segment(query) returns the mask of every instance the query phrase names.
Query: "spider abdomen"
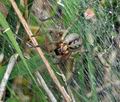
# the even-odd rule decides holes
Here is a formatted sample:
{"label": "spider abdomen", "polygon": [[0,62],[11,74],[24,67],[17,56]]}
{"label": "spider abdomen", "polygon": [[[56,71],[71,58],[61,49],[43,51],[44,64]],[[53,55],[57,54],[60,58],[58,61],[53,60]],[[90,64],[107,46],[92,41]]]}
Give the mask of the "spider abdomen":
{"label": "spider abdomen", "polygon": [[80,48],[82,44],[82,40],[79,35],[75,33],[70,33],[72,34],[67,35],[65,38],[64,42],[67,43],[70,49],[76,49]]}

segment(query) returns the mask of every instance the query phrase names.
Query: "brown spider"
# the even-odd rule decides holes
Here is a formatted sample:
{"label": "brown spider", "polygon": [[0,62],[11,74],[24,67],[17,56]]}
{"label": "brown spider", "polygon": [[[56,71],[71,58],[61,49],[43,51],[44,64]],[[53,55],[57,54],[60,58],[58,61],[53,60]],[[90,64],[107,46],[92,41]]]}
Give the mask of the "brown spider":
{"label": "brown spider", "polygon": [[[61,60],[65,59],[65,60],[67,59],[74,53],[81,50],[82,46],[82,40],[80,36],[78,36],[80,35],[76,33],[72,33],[67,35],[67,33],[64,35],[64,30],[65,31],[64,29],[62,34],[61,31],[57,30],[59,31],[57,33],[55,29],[55,32],[52,28],[52,32],[50,29],[50,34],[52,37],[52,41],[51,41],[52,43],[52,47],[50,47],[50,51],[51,53],[52,51],[59,60],[63,59]],[[63,38],[63,34],[64,36]]]}

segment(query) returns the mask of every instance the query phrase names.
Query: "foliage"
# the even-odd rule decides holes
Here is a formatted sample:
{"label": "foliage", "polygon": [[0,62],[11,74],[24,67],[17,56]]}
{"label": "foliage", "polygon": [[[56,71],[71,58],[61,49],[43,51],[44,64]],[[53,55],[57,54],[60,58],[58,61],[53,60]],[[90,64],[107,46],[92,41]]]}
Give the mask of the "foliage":
{"label": "foliage", "polygon": [[[57,11],[58,7],[62,10],[62,16],[53,18],[46,21],[40,21],[36,15],[34,15],[32,5],[34,3],[32,0],[28,0],[27,4],[22,3],[27,0],[16,0],[19,8],[30,27],[35,37],[36,38],[45,54],[45,58],[46,57],[61,83],[67,88],[66,84],[59,73],[61,72],[56,63],[55,65],[53,55],[46,50],[48,45],[46,47],[46,42],[50,41],[46,38],[50,38],[50,33],[49,29],[54,28],[61,26],[62,29],[66,29],[71,26],[70,31],[69,29],[68,34],[75,33],[79,34],[83,41],[84,52],[72,56],[75,60],[75,70],[71,79],[67,84],[69,85],[75,98],[76,102],[88,102],[89,100],[92,102],[102,101],[103,102],[111,100],[114,101],[119,101],[119,96],[117,90],[116,92],[116,87],[106,87],[107,84],[111,83],[113,80],[115,84],[119,79],[119,74],[120,70],[119,63],[119,47],[115,44],[117,44],[115,39],[119,36],[120,22],[120,14],[119,10],[120,4],[119,0],[89,0],[91,1],[85,0],[65,0],[61,1],[63,7],[56,2],[58,1],[49,0],[52,7],[49,11],[48,15],[53,16],[59,11]],[[22,89],[21,89],[24,94],[24,96],[29,97],[28,101],[35,102],[38,98],[42,102],[47,102],[49,99],[46,93],[42,87],[38,85],[37,80],[36,82],[35,72],[38,71],[40,72],[46,82],[48,86],[52,91],[58,101],[61,101],[62,99],[60,94],[50,78],[48,73],[46,70],[43,62],[34,49],[35,46],[32,45],[30,40],[25,31],[9,2],[6,0],[2,1],[2,2],[8,10],[8,14],[6,18],[0,12],[0,23],[2,30],[0,36],[0,50],[5,56],[3,61],[0,67],[0,79],[1,81],[5,72],[7,64],[9,60],[10,56],[16,52],[19,54],[20,58],[18,59],[9,79],[6,93],[11,93],[5,99],[9,102],[16,102],[21,99],[13,87],[17,82],[15,80],[19,79],[19,76],[22,76],[22,83],[18,82]],[[89,11],[94,15],[89,19],[86,15]],[[110,72],[108,74],[105,68],[108,68]],[[104,88],[99,91],[98,89],[102,87],[102,86],[106,88]],[[76,23],[74,22],[76,18],[78,18]],[[29,90],[33,90],[30,94]],[[29,44],[30,48],[26,45]],[[106,80],[105,77],[109,77]],[[37,31],[39,28],[39,32]],[[73,22],[75,23],[72,25]]]}

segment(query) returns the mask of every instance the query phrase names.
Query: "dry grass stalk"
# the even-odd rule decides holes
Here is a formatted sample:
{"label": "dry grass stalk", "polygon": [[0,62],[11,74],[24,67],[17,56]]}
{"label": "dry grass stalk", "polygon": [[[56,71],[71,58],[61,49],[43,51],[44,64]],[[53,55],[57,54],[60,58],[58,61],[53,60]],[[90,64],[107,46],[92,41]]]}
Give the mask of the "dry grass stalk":
{"label": "dry grass stalk", "polygon": [[14,66],[18,56],[18,54],[13,54],[15,55],[12,55],[9,61],[9,64],[8,65],[5,73],[0,85],[0,100],[1,102],[5,89],[6,85],[8,81],[10,75]]}
{"label": "dry grass stalk", "polygon": [[57,102],[57,101],[50,89],[48,87],[44,80],[38,71],[35,73],[35,74],[38,82],[41,87],[43,87],[43,88],[47,94],[49,98],[51,101],[52,102]]}

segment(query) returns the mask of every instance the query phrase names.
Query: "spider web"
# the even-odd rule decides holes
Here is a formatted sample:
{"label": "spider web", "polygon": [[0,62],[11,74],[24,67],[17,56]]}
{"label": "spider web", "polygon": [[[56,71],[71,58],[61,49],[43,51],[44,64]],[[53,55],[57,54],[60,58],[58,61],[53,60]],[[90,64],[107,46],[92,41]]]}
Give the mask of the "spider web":
{"label": "spider web", "polygon": [[[120,33],[119,35],[120,25],[120,1],[118,0],[65,0],[61,1],[62,6],[57,4],[54,0],[49,0],[50,4],[54,7],[48,7],[49,9],[43,11],[41,10],[43,9],[38,6],[32,6],[35,7],[39,7],[40,11],[40,14],[38,11],[33,13],[32,9],[30,9],[30,16],[28,20],[29,24],[32,25],[39,26],[40,30],[41,36],[37,38],[37,39],[42,46],[44,52],[44,44],[43,42],[45,39],[46,34],[51,40],[54,40],[53,36],[50,36],[49,31],[52,28],[60,30],[66,30],[68,27],[69,29],[67,34],[69,35],[71,33],[75,33],[79,34],[83,41],[84,52],[75,55],[71,57],[73,57],[75,61],[73,65],[74,69],[73,73],[68,67],[67,68],[65,63],[62,63],[62,68],[63,66],[62,72],[64,69],[67,73],[68,72],[72,73],[72,75],[68,83],[67,83],[72,91],[75,101],[77,102],[81,101],[82,102],[90,102],[88,101],[95,102],[119,102],[120,100],[120,60],[119,49],[120,51],[119,45],[120,39],[119,41]],[[62,17],[56,16],[53,18],[46,21],[40,21],[40,19],[38,18],[46,18],[50,16],[56,15],[56,11],[59,14],[58,5],[60,10],[61,8],[63,13]],[[50,78],[48,74],[45,70],[45,73],[41,72],[43,77],[45,78],[47,85],[51,87],[53,85]],[[45,52],[46,55],[50,62],[52,67],[55,71],[55,72],[59,72],[61,74],[55,66],[53,57],[50,56],[50,54]],[[95,16],[94,17],[90,19],[86,19],[85,14],[86,10],[89,9],[93,12]],[[20,32],[20,37],[24,36],[25,34],[23,28],[21,28],[19,34]],[[37,64],[33,67],[38,67],[38,64],[36,60],[29,63]],[[10,25],[13,25],[18,22],[9,21]],[[51,88],[51,89],[57,98],[58,97],[56,94],[56,90],[55,90]],[[58,75],[59,79],[64,85],[64,81],[60,79],[62,78]],[[33,57],[35,53],[36,52],[32,51],[31,57]],[[37,17],[37,21],[34,17],[35,16],[41,16],[42,14],[42,17]],[[78,19],[75,23],[74,21],[78,16]],[[1,43],[3,39],[0,39]],[[12,53],[15,51],[9,51]],[[74,26],[72,24],[74,22]],[[14,32],[14,28],[13,26],[13,30]],[[65,72],[62,73],[66,74]],[[23,72],[18,72],[21,73]]]}
{"label": "spider web", "polygon": [[[65,0],[60,2],[64,5],[63,6],[62,8],[59,4],[60,7],[63,11],[64,16],[60,21],[59,18],[55,18],[51,21],[53,21],[52,26],[50,24],[50,27],[52,27],[56,29],[66,29],[70,27],[70,28],[67,34],[72,33],[78,33],[81,37],[83,40],[83,44],[85,51],[85,52],[81,53],[77,56],[78,57],[74,56],[75,60],[75,70],[73,73],[71,84],[72,89],[75,94],[76,95],[80,97],[80,98],[75,97],[76,101],[82,100],[83,102],[89,100],[89,98],[92,102],[94,101],[96,102],[97,100],[101,102],[109,102],[113,101],[118,102],[120,101],[120,97],[119,93],[120,85],[119,76],[120,70],[119,59],[120,61],[119,52],[119,40],[115,40],[120,36],[119,34],[120,18],[119,19],[120,12],[119,8],[120,6],[120,2],[117,0],[109,0],[111,1],[103,0],[89,0],[91,1],[85,0]],[[85,12],[89,9],[93,12],[95,16],[93,18],[89,19],[88,20],[85,16]],[[71,26],[72,22],[79,16],[78,20]],[[62,64],[62,67],[66,68],[66,65]],[[59,12],[56,9],[55,12]],[[45,27],[49,29],[49,26]],[[68,71],[68,68],[64,69]]]}

